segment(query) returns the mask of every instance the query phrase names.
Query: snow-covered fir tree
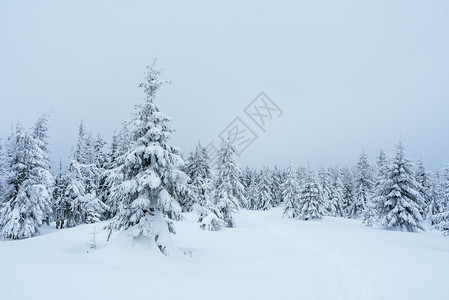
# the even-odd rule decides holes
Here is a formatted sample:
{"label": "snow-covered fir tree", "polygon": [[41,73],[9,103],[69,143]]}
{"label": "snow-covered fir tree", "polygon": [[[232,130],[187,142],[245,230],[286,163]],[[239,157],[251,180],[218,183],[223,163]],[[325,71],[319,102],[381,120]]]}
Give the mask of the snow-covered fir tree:
{"label": "snow-covered fir tree", "polygon": [[343,204],[344,200],[344,186],[342,180],[342,172],[340,168],[334,167],[329,170],[329,177],[330,175],[329,182],[330,186],[329,191],[329,198],[326,206],[328,215],[336,217],[344,217],[345,215]]}
{"label": "snow-covered fir tree", "polygon": [[367,202],[362,216],[363,218],[363,223],[368,226],[372,226],[378,222],[378,217],[376,209],[377,204],[376,201],[383,199],[374,196],[379,193],[380,193],[379,189],[382,188],[388,170],[389,162],[385,152],[381,150],[377,159],[377,171],[374,180],[373,195]]}
{"label": "snow-covered fir tree", "polygon": [[423,159],[421,159],[417,161],[416,166],[415,177],[416,181],[418,184],[418,190],[421,194],[424,200],[424,204],[425,204],[422,208],[421,212],[423,216],[427,215],[428,210],[428,206],[429,206],[431,201],[432,183],[432,173],[426,169],[422,160]]}
{"label": "snow-covered fir tree", "polygon": [[272,198],[272,189],[271,191],[272,183],[272,175],[268,167],[264,167],[261,172],[260,174],[260,178],[258,186],[258,202],[259,206],[258,209],[264,210],[268,210],[271,208]]}
{"label": "snow-covered fir tree", "polygon": [[298,200],[299,182],[297,176],[297,172],[295,172],[294,167],[292,163],[290,163],[285,175],[285,179],[281,187],[282,191],[283,198],[282,202],[284,203],[283,217],[295,219],[299,217],[300,213]]}
{"label": "snow-covered fir tree", "polygon": [[250,180],[248,186],[245,190],[245,194],[246,202],[247,203],[246,208],[250,210],[255,210],[259,208],[259,196],[258,198],[260,174],[255,170],[251,170],[250,176]]}
{"label": "snow-covered fir tree", "polygon": [[109,154],[108,153],[109,159],[109,165],[108,167],[113,165],[116,162],[117,158],[121,155],[118,155],[119,149],[119,135],[116,129],[115,129],[112,136]]}
{"label": "snow-covered fir tree", "polygon": [[190,192],[188,193],[188,197],[186,197],[187,201],[182,204],[183,210],[189,211],[194,210],[198,211],[199,215],[198,221],[200,224],[200,228],[204,230],[216,231],[225,226],[224,222],[221,219],[221,215],[213,201],[213,182],[211,170],[208,162],[209,160],[206,149],[199,142],[195,149],[189,156],[186,162],[185,171],[190,179],[188,183]]}
{"label": "snow-covered fir tree", "polygon": [[242,171],[241,182],[244,188],[245,192],[245,196],[246,202],[245,201],[244,205],[240,204],[241,208],[245,208],[248,209],[249,202],[248,191],[253,182],[254,171],[252,169],[247,166],[246,166],[244,170]]}
{"label": "snow-covered fir tree", "polygon": [[184,162],[180,155],[179,150],[169,144],[169,139],[174,131],[170,126],[171,119],[161,112],[155,104],[156,95],[160,87],[167,82],[160,80],[161,70],[156,67],[156,61],[151,65],[147,67],[145,82],[140,85],[144,90],[144,102],[136,107],[136,112],[132,122],[133,126],[130,130],[131,142],[130,149],[118,158],[117,166],[111,173],[113,184],[110,197],[118,202],[118,210],[110,225],[110,229],[121,230],[126,230],[129,236],[135,239],[143,237],[155,241],[162,253],[168,255],[170,250],[168,248],[169,232],[176,232],[171,220],[180,218],[181,209],[178,203],[180,189],[187,184],[188,176],[180,170],[184,166]]}
{"label": "snow-covered fir tree", "polygon": [[298,207],[299,213],[298,218],[302,220],[308,220],[321,218],[325,212],[325,204],[323,198],[320,194],[320,187],[316,179],[313,171],[309,168],[301,185],[298,194]]}
{"label": "snow-covered fir tree", "polygon": [[37,234],[43,222],[48,222],[52,214],[52,197],[48,187],[52,185],[53,178],[48,169],[48,161],[39,141],[36,139],[18,124],[15,131],[9,139],[8,144],[8,149],[7,166],[9,170],[6,181],[7,189],[6,198],[2,205],[0,212],[0,225],[2,228],[2,236],[6,238],[18,239],[31,237]]}
{"label": "snow-covered fir tree", "polygon": [[[118,208],[118,202],[113,199],[110,195],[114,185],[122,179],[121,174],[116,173],[114,170],[118,167],[120,162],[119,159],[121,157],[129,150],[131,142],[127,123],[126,121],[120,131],[114,131],[110,148],[108,163],[103,174],[104,181],[102,186],[101,193],[100,197],[104,203],[108,206],[107,215],[108,220],[116,215]],[[114,177],[118,174],[118,178]]]}
{"label": "snow-covered fir tree", "polygon": [[303,183],[305,178],[306,178],[308,173],[308,169],[303,166],[298,166],[297,171],[296,169],[297,175],[297,177],[300,184],[302,184]]}
{"label": "snow-covered fir tree", "polygon": [[401,142],[396,147],[395,157],[389,166],[384,179],[380,182],[379,187],[376,191],[375,199],[376,211],[381,226],[388,228],[396,228],[407,231],[415,231],[423,228],[420,223],[423,219],[421,214],[421,210],[424,200],[419,192],[419,186],[415,179],[414,174],[410,160],[405,157],[404,146]]}
{"label": "snow-covered fir tree", "polygon": [[435,225],[436,217],[438,215],[444,211],[444,207],[446,206],[447,202],[444,196],[444,186],[443,179],[438,172],[432,175],[432,185],[430,193],[430,201],[427,207],[427,218],[431,221],[431,225]]}
{"label": "snow-covered fir tree", "polygon": [[433,196],[435,199],[433,200],[434,204],[431,208],[433,210],[433,214],[431,218],[432,223],[435,228],[443,232],[445,236],[449,235],[449,162],[445,168],[440,182],[436,182]]}
{"label": "snow-covered fir tree", "polygon": [[318,174],[318,183],[320,190],[320,194],[322,198],[322,202],[326,204],[326,209],[325,214],[330,214],[327,212],[331,209],[329,207],[330,203],[331,193],[330,171],[328,167],[326,166],[322,166],[319,171]]}
{"label": "snow-covered fir tree", "polygon": [[227,226],[223,220],[223,217],[217,206],[214,202],[213,195],[213,181],[211,178],[207,178],[201,187],[201,191],[197,203],[196,203],[199,214],[198,222],[200,223],[200,228],[204,230],[215,231]]}
{"label": "snow-covered fir tree", "polygon": [[58,205],[58,210],[62,210],[57,214],[65,218],[56,221],[63,227],[65,223],[67,227],[72,227],[84,223],[92,223],[100,221],[101,215],[107,210],[107,206],[98,198],[95,181],[91,180],[93,178],[97,175],[91,165],[82,164],[74,160],[72,160],[62,180],[65,186],[63,196]]}
{"label": "snow-covered fir tree", "polygon": [[[204,230],[215,231],[227,226],[223,220],[223,217],[216,204],[214,203],[213,192],[214,185],[213,184],[213,180],[210,173],[206,171],[206,174],[209,173],[205,179],[204,177],[203,183],[199,185],[200,187],[198,191],[197,200],[196,206],[199,211],[199,216],[198,221],[200,224],[200,228]],[[208,158],[204,148],[203,156],[208,160]]]}
{"label": "snow-covered fir tree", "polygon": [[375,177],[374,189],[376,190],[383,182],[385,178],[388,171],[388,166],[389,168],[390,163],[389,159],[383,150],[381,150],[378,157],[377,158],[377,171]]}
{"label": "snow-covered fir tree", "polygon": [[101,135],[97,134],[97,135],[93,142],[93,151],[94,149],[93,156],[94,154],[93,160],[93,164],[94,162],[98,169],[104,169],[109,163],[109,158],[103,151],[104,146],[107,144]]}
{"label": "snow-covered fir tree", "polygon": [[103,145],[102,139],[94,140],[91,134],[86,133],[84,122],[81,122],[79,127],[78,136],[78,141],[70,161],[69,166],[61,181],[64,185],[63,195],[58,199],[57,212],[58,219],[56,220],[59,228],[72,227],[84,223],[92,223],[100,221],[102,216],[107,210],[107,205],[103,203],[99,197],[100,193],[99,189],[100,185],[101,177],[103,173],[102,166],[104,159],[100,151]]}
{"label": "snow-covered fir tree", "polygon": [[86,216],[84,222],[87,223],[92,223],[100,221],[108,209],[107,205],[104,204],[105,200],[101,198],[105,183],[105,169],[108,164],[108,156],[102,151],[106,143],[102,137],[98,134],[95,137],[91,132],[86,136],[87,140],[86,143],[87,147],[85,155],[86,159],[86,163],[80,166],[84,177],[85,189],[85,197],[83,210],[85,211]]}
{"label": "snow-covered fir tree", "polygon": [[118,131],[114,131],[110,148],[109,157],[109,169],[116,167],[118,159],[122,156],[130,149],[131,139],[129,129],[128,127],[130,126],[129,122],[124,122],[122,128]]}
{"label": "snow-covered fir tree", "polygon": [[104,152],[104,148],[107,143],[105,141],[98,133],[93,143],[94,155],[92,163],[95,165],[95,170],[97,173],[95,177],[95,195],[101,202],[105,204],[105,210],[101,214],[100,218],[105,219],[106,217],[110,217],[111,213],[109,212],[109,208],[106,203],[108,199],[108,186],[106,181],[107,177],[106,171],[110,168],[110,156]]}
{"label": "snow-covered fir tree", "polygon": [[55,193],[55,209],[56,229],[62,229],[66,227],[73,227],[82,222],[81,211],[82,213],[81,203],[84,192],[84,188],[83,181],[75,176],[76,174],[73,162],[69,166],[67,171],[58,178]]}
{"label": "snow-covered fir tree", "polygon": [[[52,196],[55,182],[51,169],[50,152],[48,148],[48,112],[39,117],[37,121],[34,125],[32,129],[32,136],[35,140],[42,153],[41,164],[40,164],[43,170],[43,175],[40,182],[44,185],[48,193]],[[49,225],[50,220],[53,219],[53,214],[49,214],[45,220],[46,224]],[[52,197],[52,207],[54,200]]]}
{"label": "snow-covered fir tree", "polygon": [[234,214],[240,209],[240,203],[246,203],[246,199],[244,195],[244,188],[240,180],[242,172],[240,166],[236,163],[234,158],[235,154],[235,145],[229,140],[223,140],[218,156],[217,163],[217,174],[215,180],[215,195],[214,200],[223,221],[227,227],[235,227]]}
{"label": "snow-covered fir tree", "polygon": [[347,217],[350,215],[350,210],[354,201],[354,191],[353,172],[348,168],[346,167],[342,169],[342,173],[343,193],[343,204],[342,202],[344,212],[344,216]]}
{"label": "snow-covered fir tree", "polygon": [[186,161],[185,172],[190,178],[189,182],[190,192],[184,201],[180,204],[184,211],[191,211],[196,203],[198,205],[203,208],[205,203],[205,197],[210,197],[210,193],[212,178],[211,170],[208,161],[208,157],[206,149],[199,143],[193,152],[190,153]]}
{"label": "snow-covered fir tree", "polygon": [[283,197],[282,190],[282,185],[284,181],[283,175],[283,171],[276,166],[275,166],[273,171],[271,172],[272,174],[272,178],[271,191],[272,199],[271,203],[272,207],[276,207],[280,205],[282,201]]}
{"label": "snow-covered fir tree", "polygon": [[442,231],[443,235],[448,236],[449,236],[449,209],[446,208],[444,211],[434,216],[433,221],[435,225],[433,226],[437,229],[441,231]]}
{"label": "snow-covered fir tree", "polygon": [[[11,132],[7,139],[5,143],[5,147],[2,153],[2,162],[1,160],[2,167],[3,179],[2,177],[3,189],[2,196],[3,198],[0,204],[4,203],[8,201],[16,195],[19,185],[20,184],[16,168],[13,168],[13,166],[17,161],[17,139],[16,135],[18,130],[23,130],[20,123],[18,123],[19,128],[11,128]],[[0,211],[0,213],[0,219],[2,216]]]}
{"label": "snow-covered fir tree", "polygon": [[34,139],[35,139],[43,153],[43,161],[45,162],[47,171],[51,172],[51,164],[49,156],[50,153],[48,147],[48,114],[45,114],[40,117],[39,117],[37,121],[34,125],[32,131],[32,135]]}
{"label": "snow-covered fir tree", "polygon": [[349,216],[353,218],[357,218],[363,215],[364,210],[365,212],[367,202],[371,201],[373,185],[373,177],[371,168],[368,162],[368,157],[364,150],[362,153],[357,164],[356,169],[354,181],[354,200],[349,209]]}
{"label": "snow-covered fir tree", "polygon": [[56,229],[63,229],[64,225],[62,221],[68,219],[64,214],[70,210],[70,203],[65,202],[64,192],[65,190],[64,174],[63,171],[62,159],[60,159],[59,165],[59,169],[57,174],[55,177],[55,185],[53,191],[53,204],[54,218],[56,221]]}
{"label": "snow-covered fir tree", "polygon": [[247,165],[243,171],[242,169],[241,181],[242,185],[243,185],[245,190],[247,190],[247,189],[251,183],[252,170]]}
{"label": "snow-covered fir tree", "polygon": [[6,185],[7,169],[7,165],[6,154],[3,147],[2,143],[3,143],[2,139],[0,137],[0,208],[4,200],[6,192]]}

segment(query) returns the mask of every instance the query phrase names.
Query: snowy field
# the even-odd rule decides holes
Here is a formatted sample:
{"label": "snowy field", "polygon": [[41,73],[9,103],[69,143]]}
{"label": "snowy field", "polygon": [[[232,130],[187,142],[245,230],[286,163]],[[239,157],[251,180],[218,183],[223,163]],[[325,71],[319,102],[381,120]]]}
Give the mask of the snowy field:
{"label": "snowy field", "polygon": [[438,232],[411,233],[379,230],[364,227],[360,221],[326,217],[319,221],[298,221],[281,219],[281,209],[273,209],[267,212],[242,210],[236,217],[237,228],[213,232],[200,230],[195,222],[195,213],[186,214],[186,221],[176,223],[177,233],[173,238],[181,252],[170,258],[163,256],[154,245],[140,241],[134,244],[122,235],[113,235],[110,242],[106,242],[107,232],[101,231],[97,236],[97,250],[90,250],[89,245],[94,227],[100,229],[104,224],[85,225],[60,231],[45,227],[41,236],[24,240],[0,242],[1,269],[0,286],[0,299],[449,299],[449,238],[445,238]]}

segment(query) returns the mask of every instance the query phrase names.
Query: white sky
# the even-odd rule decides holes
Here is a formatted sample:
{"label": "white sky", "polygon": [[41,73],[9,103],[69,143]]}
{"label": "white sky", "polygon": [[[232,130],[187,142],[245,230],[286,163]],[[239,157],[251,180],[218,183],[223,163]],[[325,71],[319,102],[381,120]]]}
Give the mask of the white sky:
{"label": "white sky", "polygon": [[201,139],[204,145],[213,140],[237,115],[253,126],[242,111],[262,90],[284,110],[283,115],[268,125],[266,134],[254,127],[260,137],[242,154],[241,163],[253,166],[287,164],[289,160],[304,164],[308,161],[317,167],[323,163],[345,165],[354,164],[364,147],[372,159],[382,147],[388,152],[402,137],[412,158],[422,157],[429,168],[438,170],[449,156],[449,54],[449,1],[286,1],[10,1],[0,4],[0,137],[8,135],[11,125],[19,121],[29,128],[40,114],[52,109],[50,139],[54,160],[67,157],[76,140],[78,125],[82,118],[88,127],[110,139],[112,132],[132,112],[132,106],[140,101],[142,93],[137,87],[142,80],[145,67],[156,56],[171,84],[160,93],[159,107],[173,118],[177,131],[172,142],[187,152]]}

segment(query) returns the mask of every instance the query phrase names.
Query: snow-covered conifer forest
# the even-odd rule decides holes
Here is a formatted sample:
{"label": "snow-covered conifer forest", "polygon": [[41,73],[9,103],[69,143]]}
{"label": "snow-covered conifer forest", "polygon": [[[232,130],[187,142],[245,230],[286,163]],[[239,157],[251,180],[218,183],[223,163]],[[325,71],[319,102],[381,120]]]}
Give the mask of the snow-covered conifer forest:
{"label": "snow-covered conifer forest", "polygon": [[239,165],[234,142],[229,138],[223,140],[217,155],[216,167],[211,166],[207,150],[200,142],[188,154],[171,144],[172,127],[170,118],[158,108],[158,92],[167,85],[155,60],[146,70],[141,88],[143,96],[130,119],[123,122],[121,129],[114,132],[110,145],[81,122],[68,164],[52,168],[48,139],[49,114],[44,114],[32,125],[17,123],[2,144],[0,167],[0,217],[1,235],[0,254],[3,258],[2,292],[5,298],[45,298],[54,291],[57,296],[74,284],[77,291],[63,298],[115,298],[121,295],[126,298],[128,292],[118,289],[121,284],[130,289],[129,295],[154,295],[155,299],[170,298],[214,299],[219,298],[296,298],[377,299],[410,298],[443,299],[447,294],[446,274],[449,264],[449,205],[449,164],[434,172],[426,169],[424,161],[409,158],[404,142],[398,141],[390,154],[380,150],[374,164],[363,149],[354,166],[324,166],[314,169],[308,163],[295,165],[292,161],[286,168],[264,166],[260,170]]}
{"label": "snow-covered conifer forest", "polygon": [[157,1],[75,0],[0,0],[0,300],[148,299],[153,300],[309,300],[449,300],[449,0],[341,1],[188,0]]}

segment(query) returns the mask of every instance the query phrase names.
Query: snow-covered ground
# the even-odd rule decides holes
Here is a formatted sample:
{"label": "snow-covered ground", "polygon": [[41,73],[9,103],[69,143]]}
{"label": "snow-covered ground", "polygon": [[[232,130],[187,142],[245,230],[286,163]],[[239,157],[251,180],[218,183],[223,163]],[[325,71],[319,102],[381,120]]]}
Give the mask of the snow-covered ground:
{"label": "snow-covered ground", "polygon": [[172,238],[179,249],[188,255],[174,255],[170,258],[166,257],[152,244],[140,241],[133,244],[125,236],[114,234],[110,242],[106,242],[107,233],[103,231],[97,234],[97,250],[88,249],[94,227],[98,230],[105,224],[86,225],[60,231],[45,227],[41,236],[25,240],[0,242],[0,299],[224,299],[449,299],[449,238],[444,238],[438,232],[410,233],[380,230],[364,227],[359,221],[328,217],[318,221],[298,221],[281,219],[281,209],[273,209],[269,211],[242,211],[236,216],[237,228],[213,232],[201,231],[195,222],[195,214],[187,214],[185,222],[176,222],[177,234]]}

